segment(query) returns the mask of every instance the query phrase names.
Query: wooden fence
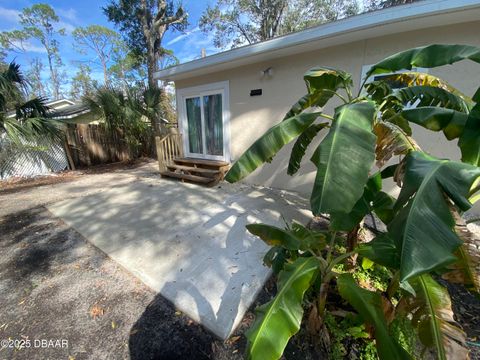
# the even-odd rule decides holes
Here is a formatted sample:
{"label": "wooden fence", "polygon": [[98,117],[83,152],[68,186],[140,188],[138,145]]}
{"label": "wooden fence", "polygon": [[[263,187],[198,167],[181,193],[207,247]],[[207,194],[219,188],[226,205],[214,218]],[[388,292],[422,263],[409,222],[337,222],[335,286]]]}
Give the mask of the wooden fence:
{"label": "wooden fence", "polygon": [[153,133],[146,135],[141,144],[136,150],[129,147],[120,130],[113,133],[107,132],[104,127],[100,125],[84,124],[69,124],[67,131],[67,144],[71,154],[75,166],[84,167],[100,164],[131,160],[143,156],[156,158],[155,141]]}

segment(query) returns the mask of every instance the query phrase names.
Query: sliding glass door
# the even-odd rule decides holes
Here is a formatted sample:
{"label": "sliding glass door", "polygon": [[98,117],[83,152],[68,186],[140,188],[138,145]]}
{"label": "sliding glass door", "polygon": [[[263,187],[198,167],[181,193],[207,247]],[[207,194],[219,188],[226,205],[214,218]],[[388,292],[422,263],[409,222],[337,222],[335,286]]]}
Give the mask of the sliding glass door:
{"label": "sliding glass door", "polygon": [[[225,136],[225,123],[226,119],[225,98],[225,92],[222,88],[217,90],[191,92],[181,97],[181,114],[185,144],[186,156],[216,160],[227,160]],[[182,95],[180,90],[178,95]]]}

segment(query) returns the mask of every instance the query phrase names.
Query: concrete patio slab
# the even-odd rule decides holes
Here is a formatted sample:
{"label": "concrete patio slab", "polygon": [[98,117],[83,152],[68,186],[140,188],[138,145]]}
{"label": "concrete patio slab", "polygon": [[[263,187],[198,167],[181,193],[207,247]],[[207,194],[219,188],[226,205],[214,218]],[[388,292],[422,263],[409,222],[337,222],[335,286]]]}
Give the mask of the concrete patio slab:
{"label": "concrete patio slab", "polygon": [[165,180],[129,183],[98,193],[49,205],[48,209],[78,231],[90,241],[152,288],[174,303],[176,307],[223,339],[227,338],[239,323],[258,292],[270,274],[270,270],[262,265],[262,259],[268,248],[262,241],[250,235],[244,227],[249,223],[262,222],[280,226],[293,219],[305,223],[309,217],[307,202],[302,198],[292,193],[240,184],[233,185],[224,183],[214,188],[206,188],[184,183]]}

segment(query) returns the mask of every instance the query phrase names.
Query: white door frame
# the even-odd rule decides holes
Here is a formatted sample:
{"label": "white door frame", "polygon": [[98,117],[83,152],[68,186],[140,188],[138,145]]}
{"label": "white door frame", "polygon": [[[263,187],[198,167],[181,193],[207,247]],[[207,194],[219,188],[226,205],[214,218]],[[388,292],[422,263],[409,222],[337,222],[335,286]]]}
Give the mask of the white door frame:
{"label": "white door frame", "polygon": [[[219,82],[186,88],[178,89],[176,90],[177,106],[179,118],[179,126],[180,130],[183,135],[183,141],[184,153],[186,157],[198,158],[214,160],[221,160],[230,162],[230,117],[229,94],[229,81],[222,81],[224,82]],[[186,99],[196,97],[209,96],[207,95],[220,94],[222,95],[223,144],[223,155],[219,156],[204,154],[190,153],[189,150],[188,127],[186,104]],[[206,148],[204,125],[203,101],[201,101],[202,133],[202,142],[204,149]]]}

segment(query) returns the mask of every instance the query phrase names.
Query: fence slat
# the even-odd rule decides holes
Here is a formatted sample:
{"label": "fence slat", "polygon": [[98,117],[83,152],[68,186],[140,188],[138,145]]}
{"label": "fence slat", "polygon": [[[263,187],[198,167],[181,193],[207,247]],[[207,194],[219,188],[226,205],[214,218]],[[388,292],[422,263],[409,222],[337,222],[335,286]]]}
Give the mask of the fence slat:
{"label": "fence slat", "polygon": [[106,131],[102,125],[87,124],[68,125],[67,136],[67,142],[72,154],[72,158],[75,166],[80,167],[109,163],[120,161],[131,160],[140,155],[145,155],[150,157],[154,157],[156,153],[154,136],[153,132],[146,135],[138,152],[131,151],[126,142],[124,135],[120,130],[110,133]]}

